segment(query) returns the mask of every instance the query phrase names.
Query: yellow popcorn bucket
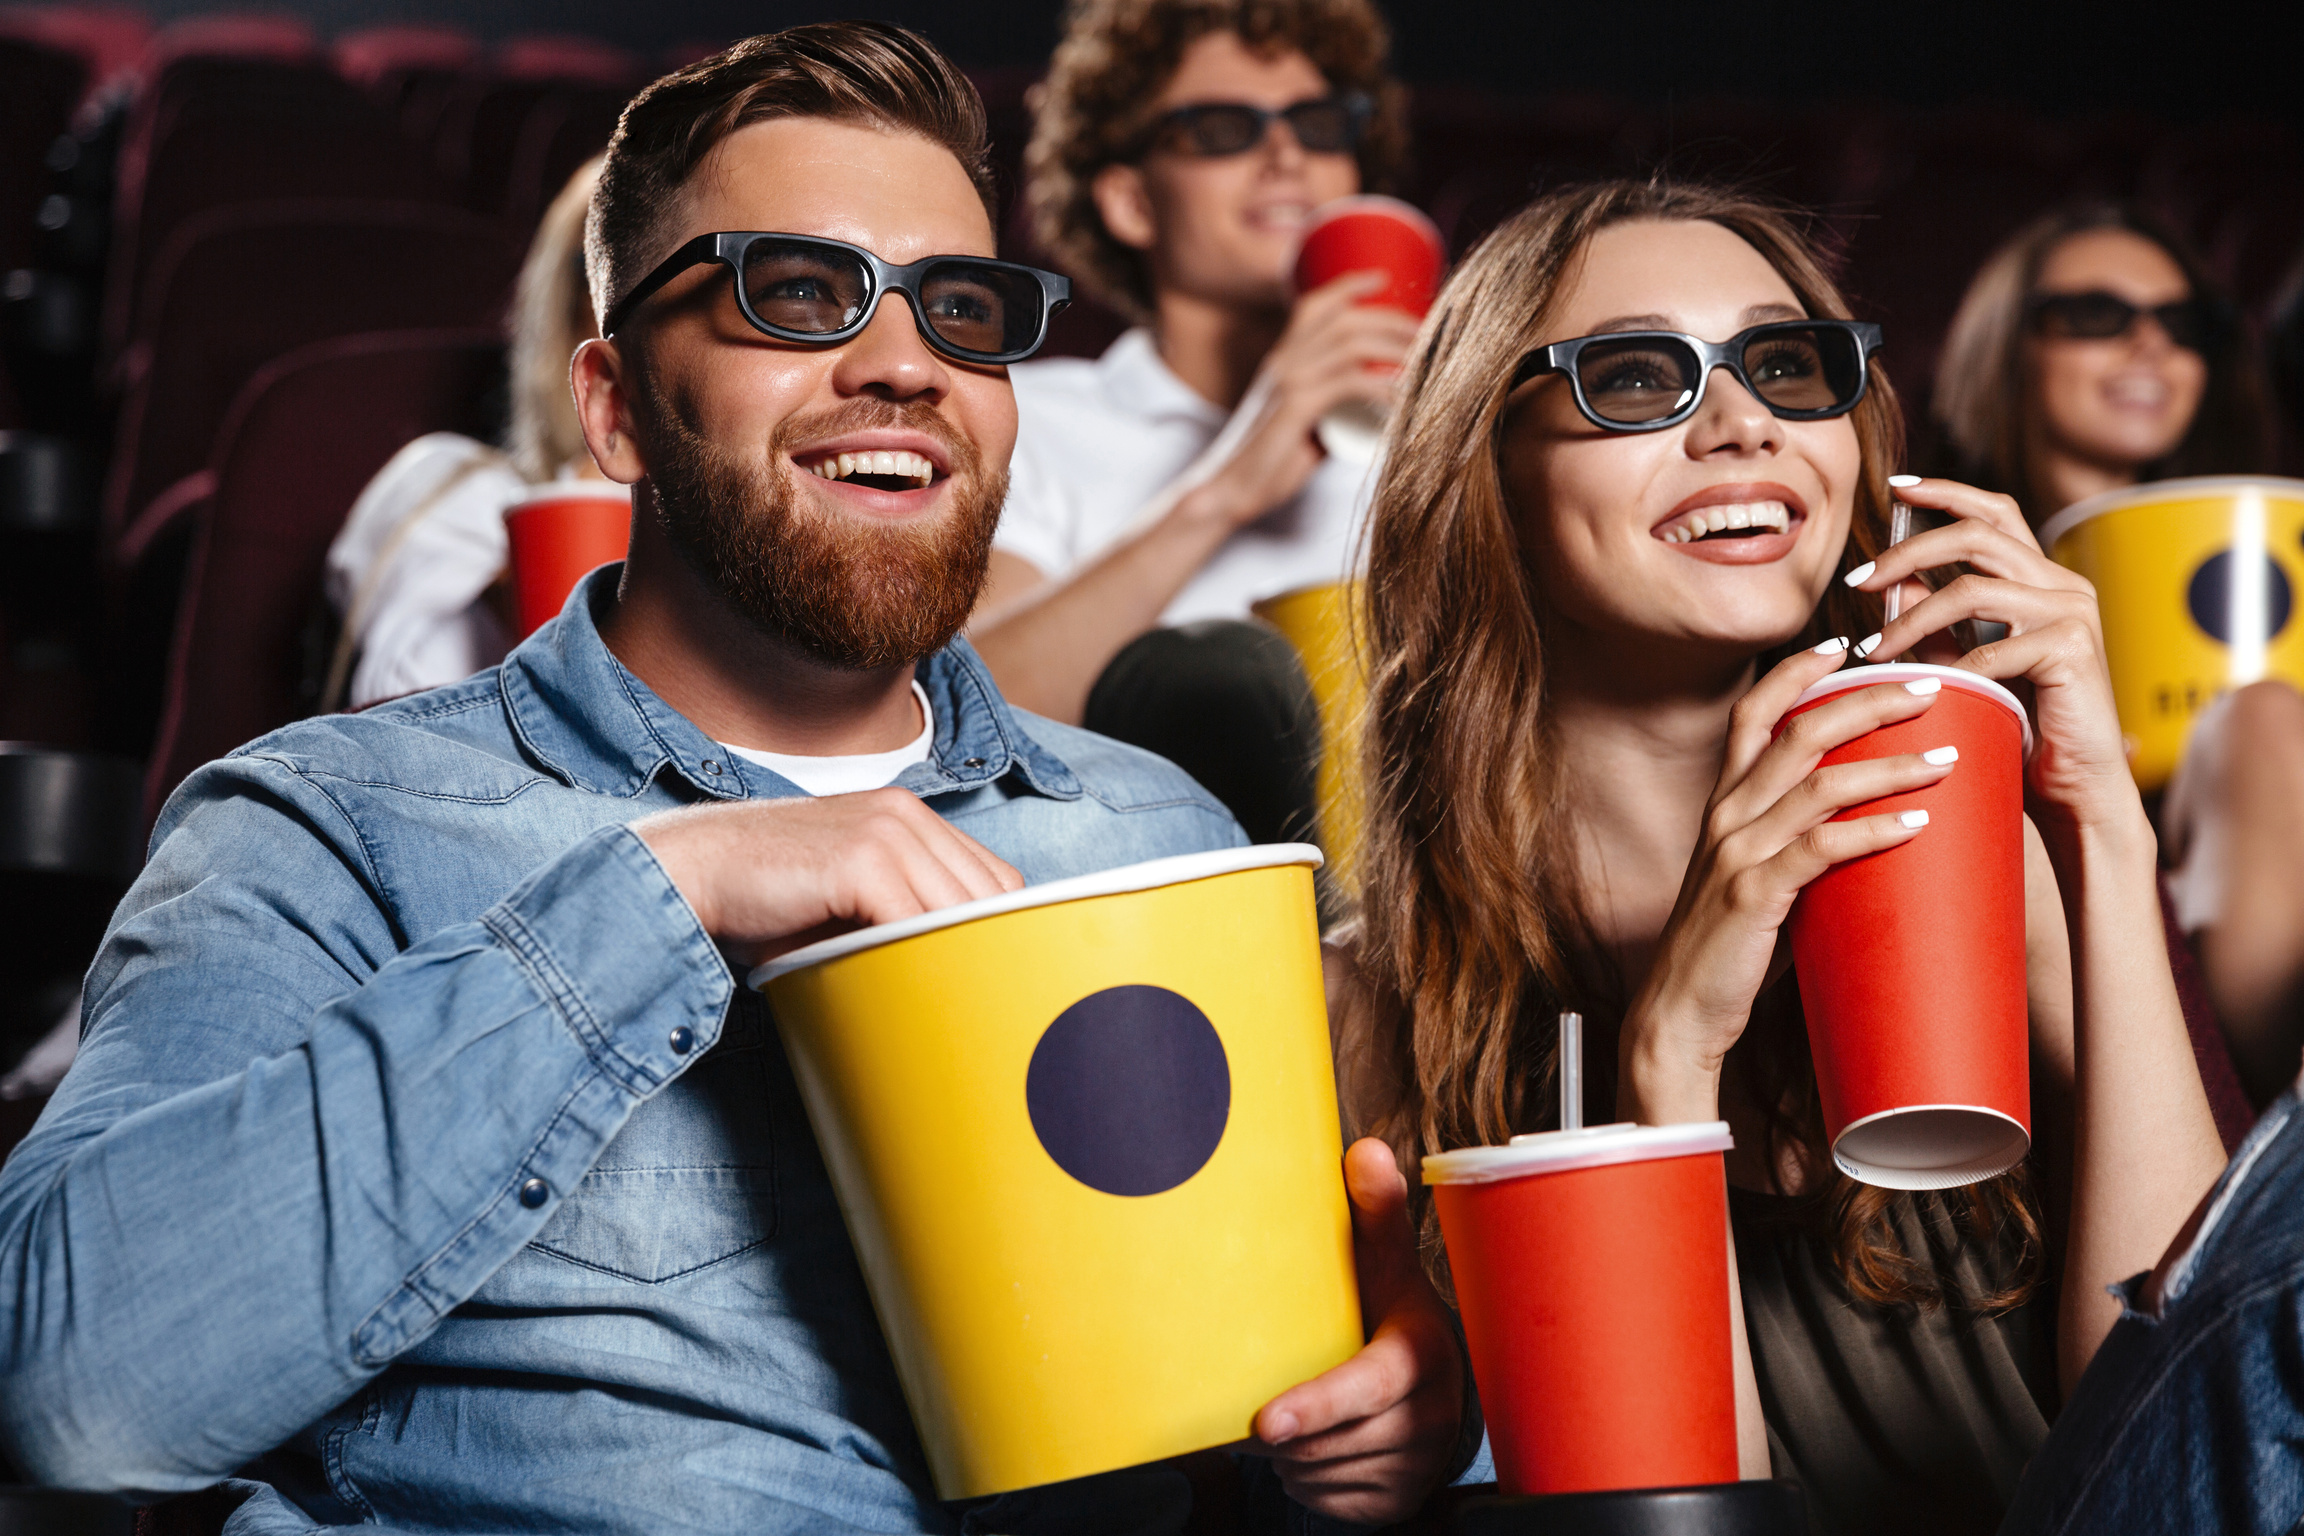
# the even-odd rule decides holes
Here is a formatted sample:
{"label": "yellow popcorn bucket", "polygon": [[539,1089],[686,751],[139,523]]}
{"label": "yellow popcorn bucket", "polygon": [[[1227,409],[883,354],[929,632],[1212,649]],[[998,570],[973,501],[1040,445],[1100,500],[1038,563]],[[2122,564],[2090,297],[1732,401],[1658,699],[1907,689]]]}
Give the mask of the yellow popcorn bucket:
{"label": "yellow popcorn bucket", "polygon": [[1363,1343],[1311,878],[1321,855],[1309,845],[1270,845],[1151,861],[958,906],[820,942],[754,970],[778,1025],[941,1496],[959,1499],[1080,1477],[1240,1440],[1265,1401],[1347,1359]]}
{"label": "yellow popcorn bucket", "polygon": [[1252,604],[1252,612],[1290,640],[1304,664],[1319,711],[1322,734],[1322,755],[1316,781],[1321,836],[1335,882],[1347,892],[1356,889],[1356,850],[1364,819],[1364,800],[1360,778],[1359,737],[1365,704],[1365,680],[1357,639],[1356,607],[1361,585],[1357,580],[1317,584],[1275,595]]}
{"label": "yellow popcorn bucket", "polygon": [[2147,792],[2163,788],[2177,764],[2194,716],[2224,692],[2271,676],[2304,684],[2304,626],[2293,622],[2296,590],[2304,577],[2304,480],[2230,476],[2163,481],[2090,497],[2053,516],[2041,529],[2041,543],[2056,561],[2091,580],[2099,596],[2115,698],[2136,782]]}

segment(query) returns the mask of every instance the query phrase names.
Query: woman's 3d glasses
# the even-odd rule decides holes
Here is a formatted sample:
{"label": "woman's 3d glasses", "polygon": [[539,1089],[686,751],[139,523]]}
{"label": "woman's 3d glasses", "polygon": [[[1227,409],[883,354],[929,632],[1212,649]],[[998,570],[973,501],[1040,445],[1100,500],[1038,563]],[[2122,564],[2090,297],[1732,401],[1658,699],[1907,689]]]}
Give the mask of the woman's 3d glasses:
{"label": "woman's 3d glasses", "polygon": [[1593,424],[1611,431],[1639,432],[1667,428],[1689,419],[1701,404],[1712,370],[1724,368],[1779,419],[1816,420],[1844,415],[1862,399],[1867,386],[1867,361],[1883,344],[1877,324],[1837,320],[1799,320],[1756,325],[1723,342],[1710,342],[1686,333],[1654,331],[1604,333],[1550,344],[1527,355],[1514,373],[1512,387],[1549,372],[1567,375],[1579,411]]}
{"label": "woman's 3d glasses", "polygon": [[834,345],[856,336],[872,320],[882,294],[900,291],[911,306],[921,335],[933,349],[967,364],[1004,364],[1022,361],[1043,345],[1051,316],[1071,298],[1068,278],[1019,264],[970,256],[932,256],[906,266],[894,266],[859,246],[825,238],[768,232],[720,232],[698,236],[678,249],[621,299],[607,315],[602,333],[612,336],[640,305],[674,277],[696,265],[718,262],[731,272],[740,309],[749,325],[779,341],[812,346]]}
{"label": "woman's 3d glasses", "polygon": [[2139,307],[2107,291],[2039,294],[2033,297],[2026,308],[2035,333],[2054,339],[2107,339],[2126,336],[2143,316],[2151,316],[2175,346],[2205,355],[2220,334],[2222,318],[2213,302],[2196,296],[2151,307]]}

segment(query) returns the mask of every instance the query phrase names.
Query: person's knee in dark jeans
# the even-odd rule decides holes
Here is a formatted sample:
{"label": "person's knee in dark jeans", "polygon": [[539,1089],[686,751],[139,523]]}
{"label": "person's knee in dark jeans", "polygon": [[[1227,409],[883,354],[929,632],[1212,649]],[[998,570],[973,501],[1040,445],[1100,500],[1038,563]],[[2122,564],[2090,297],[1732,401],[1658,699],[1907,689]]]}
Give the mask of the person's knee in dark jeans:
{"label": "person's knee in dark jeans", "polygon": [[1164,756],[1189,773],[1227,806],[1255,843],[1318,840],[1316,776],[1321,747],[1319,715],[1310,684],[1293,646],[1276,631],[1255,623],[1209,620],[1146,632],[1123,648],[1100,674],[1087,699],[1083,722],[1089,729]]}

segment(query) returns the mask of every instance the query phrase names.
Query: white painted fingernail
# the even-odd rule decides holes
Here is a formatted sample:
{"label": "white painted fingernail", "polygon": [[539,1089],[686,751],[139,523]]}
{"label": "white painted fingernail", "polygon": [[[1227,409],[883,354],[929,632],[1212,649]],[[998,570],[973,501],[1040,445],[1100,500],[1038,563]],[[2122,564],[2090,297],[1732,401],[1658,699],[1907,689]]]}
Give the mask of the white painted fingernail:
{"label": "white painted fingernail", "polygon": [[1911,474],[1898,474],[1888,477],[1887,484],[1892,487],[1899,488],[1907,488],[1919,484],[1922,477]]}
{"label": "white painted fingernail", "polygon": [[1923,761],[1932,766],[1946,766],[1958,761],[1958,749],[1954,746],[1945,746],[1922,753]]}
{"label": "white painted fingernail", "polygon": [[1860,641],[1853,647],[1854,653],[1858,658],[1866,657],[1879,646],[1883,638],[1882,633],[1877,632]]}
{"label": "white painted fingernail", "polygon": [[1927,677],[1907,682],[1903,685],[1908,693],[1918,696],[1932,695],[1940,691],[1941,685],[1939,678]]}
{"label": "white painted fingernail", "polygon": [[1916,809],[1901,813],[1898,818],[1901,825],[1909,829],[1916,829],[1926,826],[1929,821],[1929,813],[1923,809]]}
{"label": "white painted fingernail", "polygon": [[1847,637],[1834,637],[1814,647],[1814,654],[1821,656],[1831,656],[1836,655],[1848,649],[1851,643]]}
{"label": "white painted fingernail", "polygon": [[1877,562],[1868,561],[1849,571],[1843,578],[1845,583],[1851,587],[1858,586],[1874,572]]}

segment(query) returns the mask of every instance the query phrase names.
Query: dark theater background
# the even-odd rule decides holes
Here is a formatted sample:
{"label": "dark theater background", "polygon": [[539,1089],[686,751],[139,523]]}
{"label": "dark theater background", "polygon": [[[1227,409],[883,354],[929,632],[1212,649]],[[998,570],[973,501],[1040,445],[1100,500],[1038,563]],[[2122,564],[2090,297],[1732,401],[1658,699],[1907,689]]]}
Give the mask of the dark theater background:
{"label": "dark theater background", "polygon": [[[569,171],[604,144],[620,104],[641,81],[736,36],[851,12],[834,6],[704,0],[318,0],[293,8],[228,13],[162,4],[0,7],[0,921],[0,1075],[68,1035],[78,980],[164,795],[195,764],[316,707],[333,638],[319,583],[323,553],[362,485],[401,444],[430,429],[493,435],[504,409],[500,331],[509,284],[536,218]],[[1404,187],[1459,251],[1536,189],[1595,173],[1654,169],[1739,175],[1819,214],[1864,316],[1886,323],[1888,360],[1925,447],[1924,405],[1944,326],[1980,258],[2034,212],[2079,193],[2136,198],[2194,238],[2260,338],[2292,289],[2304,240],[2304,125],[2290,7],[1772,4],[1389,0],[1398,67],[1413,88],[1414,165]],[[905,3],[866,8],[925,31],[975,73],[991,109],[1009,208],[1008,253],[1033,255],[1012,194],[1028,122],[1026,95],[1057,35],[1056,0]],[[1064,319],[1057,350],[1092,353],[1118,331],[1114,317],[1083,304]],[[0,1082],[0,1151],[13,1144],[41,1102],[22,1074]]]}

